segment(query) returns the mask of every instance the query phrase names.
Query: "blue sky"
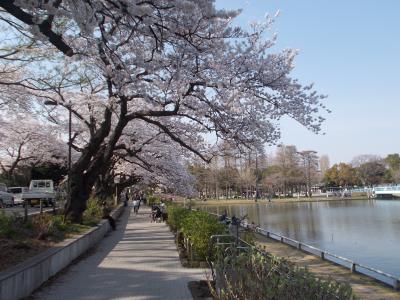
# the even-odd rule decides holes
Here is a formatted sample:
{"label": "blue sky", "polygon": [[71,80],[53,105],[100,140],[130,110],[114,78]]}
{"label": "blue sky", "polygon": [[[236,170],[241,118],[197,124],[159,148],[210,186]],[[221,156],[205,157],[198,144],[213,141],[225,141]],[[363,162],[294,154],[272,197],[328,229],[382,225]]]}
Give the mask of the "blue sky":
{"label": "blue sky", "polygon": [[[305,84],[314,82],[317,91],[328,96],[325,102],[332,113],[325,115],[327,119],[323,126],[324,135],[315,135],[291,120],[282,120],[282,143],[296,145],[299,150],[316,150],[320,155],[327,154],[332,164],[340,161],[350,162],[352,158],[360,154],[375,154],[385,157],[388,153],[400,153],[400,75],[400,1],[395,0],[367,1],[356,0],[350,1],[338,0],[332,1],[300,0],[256,0],[240,1],[216,0],[217,8],[244,8],[235,23],[246,27],[252,20],[262,20],[268,11],[272,16],[279,8],[280,14],[272,30],[278,34],[278,40],[275,51],[287,48],[299,49],[299,54],[295,62],[296,66],[292,75]],[[275,152],[274,148],[269,148],[266,152]]]}

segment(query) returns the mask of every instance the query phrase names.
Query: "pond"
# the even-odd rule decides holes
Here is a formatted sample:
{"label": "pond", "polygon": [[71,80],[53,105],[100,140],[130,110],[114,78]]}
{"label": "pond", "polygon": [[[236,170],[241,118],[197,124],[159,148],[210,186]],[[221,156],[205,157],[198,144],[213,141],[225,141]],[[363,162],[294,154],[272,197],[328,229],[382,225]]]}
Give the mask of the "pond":
{"label": "pond", "polygon": [[248,220],[272,232],[280,234],[344,257],[354,261],[383,271],[396,276],[400,277],[400,201],[396,200],[345,200],[341,201],[302,202],[286,203],[263,203],[217,206],[204,206],[203,209],[221,214],[226,208],[230,217],[234,214],[238,217],[246,215]]}

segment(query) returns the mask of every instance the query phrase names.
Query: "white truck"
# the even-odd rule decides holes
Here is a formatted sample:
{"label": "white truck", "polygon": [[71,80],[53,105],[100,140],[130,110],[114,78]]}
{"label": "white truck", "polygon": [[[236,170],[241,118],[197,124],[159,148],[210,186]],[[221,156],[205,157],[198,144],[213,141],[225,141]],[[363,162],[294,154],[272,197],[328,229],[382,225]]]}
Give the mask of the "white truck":
{"label": "white truck", "polygon": [[31,180],[29,188],[21,187],[13,187],[8,189],[13,192],[16,199],[18,203],[23,203],[23,205],[28,205],[32,206],[40,204],[40,201],[42,201],[42,204],[47,207],[47,206],[52,205],[55,201],[56,194],[54,188],[54,184],[52,180],[46,180]]}
{"label": "white truck", "polygon": [[14,206],[14,199],[13,194],[7,192],[7,187],[5,184],[1,183],[0,184],[0,207]]}

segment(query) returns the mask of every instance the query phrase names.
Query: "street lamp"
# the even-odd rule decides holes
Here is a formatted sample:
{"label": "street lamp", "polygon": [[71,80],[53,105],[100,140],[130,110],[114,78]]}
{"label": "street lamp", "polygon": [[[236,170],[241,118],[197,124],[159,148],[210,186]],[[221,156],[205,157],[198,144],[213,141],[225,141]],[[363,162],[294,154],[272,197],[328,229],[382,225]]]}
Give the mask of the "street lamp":
{"label": "street lamp", "polygon": [[[70,187],[70,183],[71,163],[72,143],[72,124],[71,119],[72,121],[72,115],[71,102],[69,102],[68,105],[64,106],[68,109],[69,114],[68,123],[68,168],[67,189],[67,203],[70,203],[71,198]],[[56,106],[60,104],[56,101],[53,101],[49,100],[44,102],[44,105],[51,106]]]}

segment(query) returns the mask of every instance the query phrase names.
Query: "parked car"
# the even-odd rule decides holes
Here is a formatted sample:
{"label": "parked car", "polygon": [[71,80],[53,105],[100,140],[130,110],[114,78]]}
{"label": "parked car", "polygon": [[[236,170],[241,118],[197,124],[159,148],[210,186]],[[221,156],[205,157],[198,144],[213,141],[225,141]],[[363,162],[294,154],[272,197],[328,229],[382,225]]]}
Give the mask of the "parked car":
{"label": "parked car", "polygon": [[7,187],[5,184],[1,183],[0,184],[0,207],[4,207],[13,206],[14,204],[14,198],[12,194],[7,192]]}
{"label": "parked car", "polygon": [[23,196],[24,193],[28,193],[29,192],[29,188],[27,187],[9,187],[8,190],[9,193],[13,194],[14,198],[14,205],[23,205],[24,201]]}

